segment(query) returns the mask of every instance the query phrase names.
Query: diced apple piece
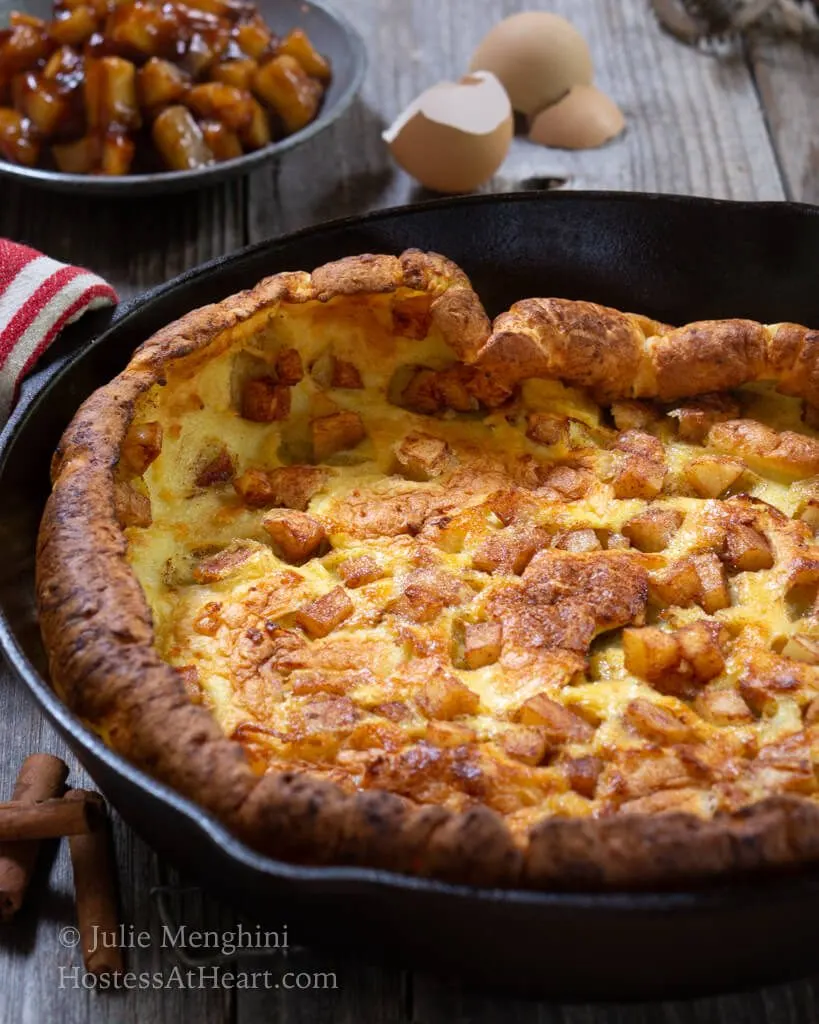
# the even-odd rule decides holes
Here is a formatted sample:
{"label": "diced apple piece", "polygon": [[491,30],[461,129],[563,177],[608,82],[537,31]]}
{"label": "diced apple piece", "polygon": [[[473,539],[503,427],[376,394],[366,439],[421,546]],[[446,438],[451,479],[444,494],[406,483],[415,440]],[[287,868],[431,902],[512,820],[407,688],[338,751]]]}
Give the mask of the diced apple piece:
{"label": "diced apple piece", "polygon": [[637,454],[626,454],[619,462],[611,481],[615,496],[622,499],[635,498],[649,499],[659,494],[662,490],[667,470],[663,462]]}
{"label": "diced apple piece", "polygon": [[514,759],[533,766],[542,763],[547,751],[547,741],[542,728],[534,726],[514,725],[506,730],[500,739],[501,746],[506,754]]}
{"label": "diced apple piece", "polygon": [[458,622],[454,630],[454,639],[456,650],[455,660],[458,667],[475,670],[496,662],[500,656],[502,647],[502,627],[500,623],[492,622],[470,623]]}
{"label": "diced apple piece", "polygon": [[343,360],[334,357],[330,379],[330,386],[334,388],[355,390],[364,388],[361,376],[356,366],[351,362]]}
{"label": "diced apple piece", "polygon": [[718,451],[743,458],[752,466],[756,466],[767,472],[773,471],[791,479],[809,477],[819,473],[819,441],[803,434],[787,430],[779,432],[753,420],[739,419],[717,424],[710,429],[708,435],[708,444]]}
{"label": "diced apple piece", "polygon": [[644,552],[659,552],[666,548],[683,521],[683,514],[675,509],[651,508],[631,518],[624,526],[622,531],[635,547]]}
{"label": "diced apple piece", "polygon": [[709,552],[692,557],[693,562],[700,579],[700,593],[698,602],[708,614],[713,614],[717,611],[729,607],[731,603],[729,588],[724,567],[716,554]]}
{"label": "diced apple piece", "polygon": [[298,563],[306,561],[317,553],[326,539],[326,533],[320,521],[304,512],[293,510],[278,510],[266,513],[261,524],[289,562]]}
{"label": "diced apple piece", "polygon": [[527,700],[518,711],[517,721],[524,725],[544,726],[547,741],[552,745],[567,743],[588,741],[594,733],[594,728],[579,715],[550,698],[542,692]]}
{"label": "diced apple piece", "polygon": [[220,581],[228,578],[254,554],[253,549],[238,542],[201,560],[193,569],[193,579],[199,583],[211,583]]}
{"label": "diced apple piece", "polygon": [[428,721],[425,736],[427,742],[438,747],[452,748],[475,742],[477,735],[474,729],[460,722],[437,720]]}
{"label": "diced apple piece", "polygon": [[190,78],[176,65],[156,57],[151,57],[137,73],[137,88],[141,107],[153,110],[178,102],[184,95],[190,85]]}
{"label": "diced apple piece", "polygon": [[819,664],[819,639],[805,634],[795,633],[788,640],[781,652],[783,656],[813,665]]}
{"label": "diced apple piece", "polygon": [[483,542],[473,555],[472,562],[473,568],[493,574],[520,575],[537,552],[548,545],[548,537],[544,532],[534,529],[518,529],[512,527],[498,532]]}
{"label": "diced apple piece", "polygon": [[701,582],[699,573],[691,559],[682,559],[663,568],[649,573],[649,598],[652,604],[661,607],[689,607],[700,599],[701,591]]}
{"label": "diced apple piece", "polygon": [[396,461],[403,476],[409,479],[419,481],[427,481],[441,474],[446,467],[450,457],[450,450],[448,445],[443,439],[419,432],[412,432],[396,445],[395,450]]}
{"label": "diced apple piece", "polygon": [[323,486],[328,476],[328,470],[311,466],[293,465],[274,469],[268,474],[273,496],[273,505],[305,511],[310,500]]}
{"label": "diced apple piece", "polygon": [[295,28],[280,42],[276,53],[285,54],[295,58],[309,75],[322,81],[329,81],[331,73],[330,65],[320,53],[315,49],[306,33],[301,28]]}
{"label": "diced apple piece", "polygon": [[355,447],[365,438],[366,432],[360,414],[350,411],[342,411],[317,418],[311,421],[311,432],[315,461],[322,462],[337,452]]}
{"label": "diced apple piece", "polygon": [[739,693],[732,689],[705,688],[696,698],[694,705],[695,710],[706,720],[715,724],[722,725],[744,724],[753,721],[753,714]]}
{"label": "diced apple piece", "polygon": [[566,466],[556,466],[543,481],[545,487],[550,488],[567,500],[578,500],[587,494],[594,481],[593,475],[587,470]]}
{"label": "diced apple piece", "polygon": [[208,487],[229,482],[235,474],[235,461],[226,447],[222,449],[206,462],[198,472],[195,479],[196,487]]}
{"label": "diced apple piece", "polygon": [[691,460],[684,469],[684,476],[697,495],[708,498],[715,498],[725,493],[730,487],[736,483],[745,471],[744,464],[734,459],[716,455],[708,455]]}
{"label": "diced apple piece", "polygon": [[427,717],[440,720],[450,720],[462,715],[470,715],[476,713],[480,704],[479,696],[454,675],[442,672],[436,675],[427,682],[416,698],[417,705]]}
{"label": "diced apple piece", "polygon": [[593,529],[587,528],[567,531],[556,537],[553,547],[577,553],[588,552],[602,549],[602,545]]}
{"label": "diced apple piece", "polygon": [[362,555],[347,559],[338,566],[338,572],[347,587],[354,589],[383,578],[385,573],[374,557],[367,555]]}
{"label": "diced apple piece", "polygon": [[256,70],[253,79],[253,89],[257,96],[279,115],[288,133],[299,131],[315,118],[323,93],[323,88],[319,81],[309,76],[295,58],[286,54],[281,54],[267,61]]}
{"label": "diced apple piece", "polygon": [[774,563],[770,545],[763,535],[748,525],[737,523],[729,526],[727,531],[723,558],[730,567],[741,572],[771,569]]}
{"label": "diced apple piece", "polygon": [[683,627],[674,634],[683,657],[691,666],[694,677],[701,682],[706,682],[722,673],[725,667],[723,649],[727,636],[725,629],[719,623],[699,621]]}
{"label": "diced apple piece", "polygon": [[637,698],[630,701],[625,710],[624,717],[630,726],[648,739],[661,743],[681,743],[691,738],[691,731],[689,726],[668,710],[643,698]]}
{"label": "diced apple piece", "polygon": [[316,467],[294,465],[275,469],[268,472],[257,468],[250,468],[234,480],[234,487],[246,505],[257,508],[274,505],[304,511],[313,495],[321,489],[327,476],[327,471]]}
{"label": "diced apple piece", "polygon": [[633,400],[623,400],[612,403],[611,412],[616,428],[621,431],[644,430],[660,418],[655,407],[645,402]]}
{"label": "diced apple piece", "polygon": [[527,416],[527,424],[526,437],[540,445],[549,446],[561,443],[568,444],[569,432],[569,422],[568,417],[534,411]]}
{"label": "diced apple piece", "polygon": [[740,409],[739,404],[731,396],[721,393],[700,396],[698,399],[688,401],[676,409],[671,411],[668,415],[678,420],[678,435],[680,439],[689,443],[702,443],[711,427],[717,423],[732,419],[739,415]]}
{"label": "diced apple piece", "polygon": [[142,476],[147,469],[158,457],[162,451],[163,431],[160,422],[149,422],[132,425],[123,442],[121,452],[122,461],[126,468],[136,476]]}
{"label": "diced apple piece", "polygon": [[297,624],[313,638],[322,638],[326,636],[354,613],[354,605],[343,587],[338,586],[323,596],[305,605],[296,612],[294,617]]}
{"label": "diced apple piece", "polygon": [[666,673],[678,666],[680,659],[680,648],[674,636],[658,628],[649,626],[638,628],[625,628],[622,633],[624,661],[626,670],[639,678],[652,682],[658,680]]}
{"label": "diced apple piece", "polygon": [[253,508],[260,508],[274,504],[274,491],[267,473],[263,470],[251,468],[247,470],[234,480],[234,487],[246,506]]}
{"label": "diced apple piece", "polygon": [[286,420],[290,413],[290,389],[285,385],[279,384],[271,377],[261,377],[246,381],[242,389],[241,414],[244,419],[256,422],[266,423]]}
{"label": "diced apple piece", "polygon": [[563,764],[563,768],[570,786],[574,791],[590,800],[594,797],[599,777],[603,769],[602,759],[589,755],[579,757],[567,759]]}
{"label": "diced apple piece", "polygon": [[272,137],[269,115],[260,102],[251,97],[250,102],[251,115],[249,123],[239,130],[238,135],[244,148],[251,151],[261,149],[270,144]]}
{"label": "diced apple piece", "polygon": [[290,386],[295,385],[303,379],[304,373],[303,365],[300,353],[295,348],[288,348],[280,351],[277,355],[275,361],[275,366],[278,383]]}

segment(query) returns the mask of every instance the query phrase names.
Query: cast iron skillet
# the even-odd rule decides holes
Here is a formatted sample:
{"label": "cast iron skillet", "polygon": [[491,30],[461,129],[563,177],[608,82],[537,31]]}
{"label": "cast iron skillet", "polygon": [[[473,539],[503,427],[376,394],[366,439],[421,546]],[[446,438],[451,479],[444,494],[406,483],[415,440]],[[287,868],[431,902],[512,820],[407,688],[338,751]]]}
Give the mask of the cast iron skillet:
{"label": "cast iron skillet", "polygon": [[409,245],[438,250],[464,266],[492,315],[523,296],[550,295],[592,299],[675,323],[702,317],[747,316],[770,322],[789,319],[819,326],[816,262],[819,255],[819,210],[787,204],[739,204],[649,195],[577,193],[449,200],[333,223],[248,249],[189,273],[116,313],[107,331],[68,358],[60,357],[28,384],[14,416],[0,437],[0,637],[5,654],[50,719],[119,812],[157,851],[259,919],[290,922],[300,941],[321,941],[374,954],[390,953],[399,963],[469,976],[482,984],[584,998],[630,998],[733,988],[807,973],[816,968],[815,924],[819,910],[819,869],[744,885],[727,885],[703,891],[647,894],[561,894],[480,890],[360,868],[306,868],[275,862],[245,848],[204,812],[106,750],[53,695],[46,681],[45,659],[33,613],[33,573],[36,530],[48,486],[48,463],[59,436],[82,399],[124,367],[133,348],[159,327],[195,307],[219,299],[280,270],[308,269],[348,254],[400,251]]}

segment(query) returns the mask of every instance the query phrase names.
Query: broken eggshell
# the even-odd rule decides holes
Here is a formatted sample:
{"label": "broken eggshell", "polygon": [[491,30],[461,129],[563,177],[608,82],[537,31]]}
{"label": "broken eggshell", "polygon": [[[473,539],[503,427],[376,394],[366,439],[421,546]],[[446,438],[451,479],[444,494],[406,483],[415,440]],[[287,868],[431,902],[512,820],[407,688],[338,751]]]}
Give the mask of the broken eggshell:
{"label": "broken eggshell", "polygon": [[556,14],[538,11],[530,11],[511,15],[493,27],[475,50],[470,65],[470,71],[486,70],[495,74],[504,86],[516,111],[532,116],[556,101],[575,85],[590,84],[593,78],[593,67],[589,48],[584,38],[570,22]]}
{"label": "broken eggshell", "polygon": [[513,112],[508,95],[495,75],[483,70],[467,75],[458,82],[442,82],[426,90],[405,110],[382,136],[397,163],[414,178],[429,189],[446,193],[471,192],[489,180],[502,163],[508,151],[514,132]]}
{"label": "broken eggshell", "polygon": [[528,137],[532,142],[548,147],[574,150],[597,148],[621,133],[625,125],[624,116],[612,99],[592,85],[576,85],[555,104],[541,111],[532,118]]}

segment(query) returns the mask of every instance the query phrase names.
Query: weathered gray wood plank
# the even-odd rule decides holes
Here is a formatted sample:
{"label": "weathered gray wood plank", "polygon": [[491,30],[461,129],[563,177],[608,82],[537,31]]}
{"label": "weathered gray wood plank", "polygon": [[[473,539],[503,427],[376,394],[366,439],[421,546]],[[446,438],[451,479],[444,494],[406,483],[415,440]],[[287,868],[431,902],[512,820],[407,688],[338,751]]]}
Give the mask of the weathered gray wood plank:
{"label": "weathered gray wood plank", "polygon": [[565,179],[568,187],[662,191],[742,199],[781,199],[783,190],[758,95],[745,62],[718,60],[681,45],[660,30],[643,0],[539,0],[522,5],[518,0],[492,0],[477,4],[470,0],[413,0],[412,4],[385,0],[348,0],[344,9],[369,42],[371,68],[359,103],[330,133],[311,142],[278,169],[262,169],[250,179],[248,225],[249,240],[260,239],[322,220],[428,197],[392,161],[379,133],[421,90],[441,79],[456,77],[466,70],[473,47],[498,18],[523,7],[551,9],[572,19],[587,36],[595,59],[598,84],[620,103],[629,121],[626,135],[599,150],[576,153],[543,149],[519,137],[489,190],[516,190],[534,180]]}
{"label": "weathered gray wood plank", "polygon": [[749,54],[784,179],[787,199],[819,204],[819,107],[815,101],[819,91],[819,46],[794,39],[778,39],[755,37],[749,42]]}
{"label": "weathered gray wood plank", "polygon": [[175,276],[197,264],[240,247],[244,241],[244,182],[235,183],[201,192],[168,197],[112,200],[51,194],[3,181],[0,185],[0,235],[28,243],[55,258],[87,266],[105,275],[116,287],[124,299]]}

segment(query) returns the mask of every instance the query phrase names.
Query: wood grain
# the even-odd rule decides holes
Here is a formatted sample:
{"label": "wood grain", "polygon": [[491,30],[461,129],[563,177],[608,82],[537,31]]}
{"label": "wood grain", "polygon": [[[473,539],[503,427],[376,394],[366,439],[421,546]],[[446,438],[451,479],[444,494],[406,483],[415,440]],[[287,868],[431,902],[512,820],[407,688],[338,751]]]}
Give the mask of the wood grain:
{"label": "wood grain", "polygon": [[[643,0],[551,0],[524,5],[528,8],[547,8],[571,18],[588,38],[596,63],[598,84],[618,101],[627,116],[627,134],[599,150],[574,153],[544,149],[517,137],[504,166],[488,188],[493,191],[512,191],[556,179],[573,188],[649,190],[730,198],[780,200],[784,195],[758,96],[746,63],[736,60],[722,61],[681,45],[660,30]],[[466,70],[474,46],[499,17],[522,8],[517,0],[493,0],[477,4],[472,0],[411,0],[346,0],[345,11],[369,41],[371,69],[359,103],[328,135],[312,141],[295,159],[274,170],[263,169],[250,179],[248,233],[251,241],[334,217],[429,197],[393,164],[379,134],[420,91],[439,80],[456,77]]]}
{"label": "wood grain", "polygon": [[748,42],[751,63],[781,168],[787,199],[819,204],[819,105],[815,102],[819,91],[819,46],[815,41],[812,45],[798,40],[755,36]]}
{"label": "wood grain", "polygon": [[[339,124],[274,167],[260,171],[248,180],[193,195],[117,202],[58,196],[0,183],[0,233],[103,272],[126,298],[186,269],[244,244],[320,221],[428,197],[390,159],[379,133],[419,91],[438,80],[460,75],[481,35],[502,16],[525,7],[549,8],[570,17],[586,34],[595,57],[598,84],[615,98],[627,115],[627,134],[597,152],[575,153],[545,150],[516,138],[506,164],[487,189],[499,192],[563,181],[568,188],[641,189],[744,199],[818,199],[819,61],[795,43],[753,42],[748,59],[716,59],[679,45],[660,31],[642,0],[426,0],[346,0],[342,6],[367,40],[372,64],[362,96]],[[247,961],[247,969],[337,972],[338,990],[230,992],[218,989],[171,989],[100,995],[59,985],[59,968],[80,965],[79,951],[59,945],[59,928],[75,924],[67,848],[46,843],[28,904],[15,927],[0,929],[0,1020],[33,1024],[49,1021],[124,1024],[176,1024],[180,1021],[304,1024],[318,1020],[342,1024],[495,1024],[769,1024],[802,1024],[819,1020],[816,982],[804,982],[719,998],[637,1005],[580,1005],[490,997],[427,976],[362,964],[353,957],[312,950],[293,953],[285,963]],[[18,765],[31,750],[50,750],[69,761],[72,786],[88,786],[88,779],[27,698],[22,685],[0,665],[0,722],[6,723],[0,767],[0,800],[9,797]],[[149,890],[157,880],[152,852],[113,816],[125,922],[160,934]],[[193,891],[177,900],[176,915],[193,926],[232,928],[236,916],[216,900]],[[135,971],[170,971],[177,961],[156,945],[130,953],[128,968]],[[0,14],[14,3],[0,0]]]}

